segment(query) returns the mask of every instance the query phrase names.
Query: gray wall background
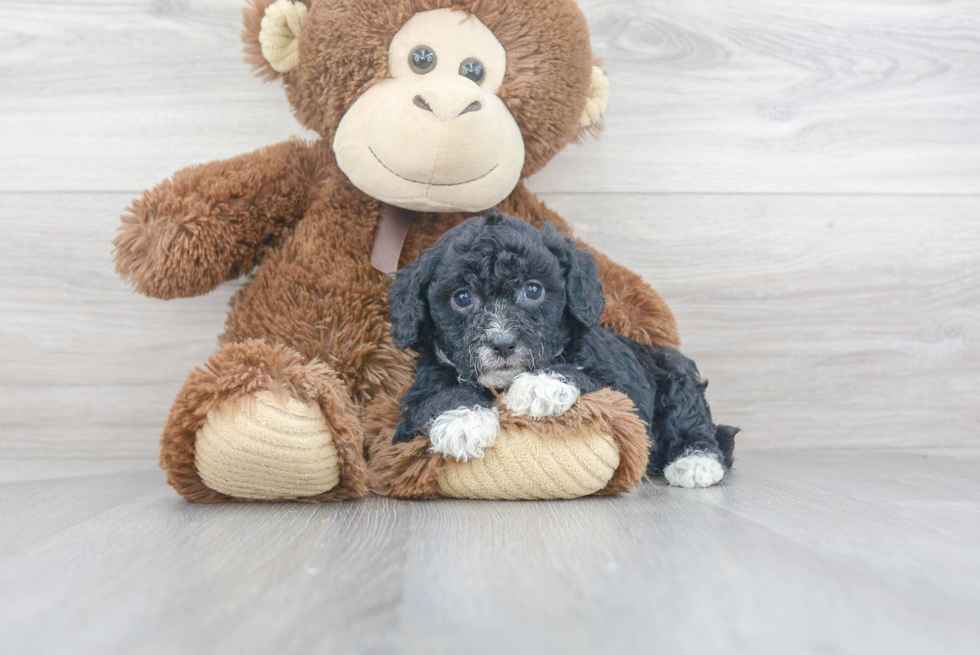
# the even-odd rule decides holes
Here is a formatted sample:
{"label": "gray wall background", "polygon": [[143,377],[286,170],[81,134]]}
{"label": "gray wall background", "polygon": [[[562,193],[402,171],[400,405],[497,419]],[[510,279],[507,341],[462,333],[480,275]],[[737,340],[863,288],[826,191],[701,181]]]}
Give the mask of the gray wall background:
{"label": "gray wall background", "polygon": [[[810,2],[691,0],[583,0],[596,52],[605,60],[613,95],[602,140],[566,150],[530,184],[591,243],[642,274],[673,304],[686,346],[712,384],[708,395],[718,418],[744,427],[740,448],[980,445],[980,4],[969,0],[821,0]],[[304,132],[292,117],[280,87],[253,78],[240,55],[240,0],[86,0],[44,2],[0,0],[0,451],[7,456],[152,456],[170,402],[188,373],[213,351],[235,283],[202,298],[165,302],[138,297],[112,272],[111,243],[119,215],[134,196],[186,165],[233,156]]]}

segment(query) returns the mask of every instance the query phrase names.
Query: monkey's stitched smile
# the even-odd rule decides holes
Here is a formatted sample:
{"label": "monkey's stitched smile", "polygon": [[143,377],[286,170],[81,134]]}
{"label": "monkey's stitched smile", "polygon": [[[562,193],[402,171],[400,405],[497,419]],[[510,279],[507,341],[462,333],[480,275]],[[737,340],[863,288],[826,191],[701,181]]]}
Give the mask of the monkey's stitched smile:
{"label": "monkey's stitched smile", "polygon": [[450,187],[468,184],[477,181],[486,177],[498,168],[499,164],[495,164],[492,168],[485,173],[475,178],[466,181],[453,183],[444,183],[426,182],[404,177],[386,165],[377,155],[369,145],[368,149],[377,161],[388,171],[401,179],[418,184],[430,186]]}

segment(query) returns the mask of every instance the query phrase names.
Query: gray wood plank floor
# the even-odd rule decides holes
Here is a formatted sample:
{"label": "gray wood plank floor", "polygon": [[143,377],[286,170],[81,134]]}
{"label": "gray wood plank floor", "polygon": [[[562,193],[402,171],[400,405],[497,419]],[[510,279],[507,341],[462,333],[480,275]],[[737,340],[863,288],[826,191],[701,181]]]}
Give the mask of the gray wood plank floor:
{"label": "gray wood plank floor", "polygon": [[377,498],[318,506],[287,505],[203,506],[183,502],[164,485],[152,462],[131,461],[112,471],[105,462],[2,461],[0,467],[0,649],[6,653],[472,653],[868,653],[913,654],[976,653],[980,643],[980,479],[980,448],[746,452],[721,486],[699,492],[648,485],[628,497],[556,502],[408,502]]}

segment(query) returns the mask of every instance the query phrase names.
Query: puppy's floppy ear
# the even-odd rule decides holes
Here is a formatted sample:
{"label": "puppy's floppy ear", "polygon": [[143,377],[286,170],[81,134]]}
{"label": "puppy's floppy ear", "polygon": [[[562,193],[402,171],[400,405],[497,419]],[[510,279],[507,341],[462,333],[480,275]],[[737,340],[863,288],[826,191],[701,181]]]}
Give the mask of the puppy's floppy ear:
{"label": "puppy's floppy ear", "polygon": [[559,260],[566,278],[567,310],[580,323],[589,328],[597,326],[604,309],[604,295],[598,276],[598,267],[594,258],[590,253],[576,246],[573,240],[559,233],[552,224],[548,223],[541,229],[545,245]]}
{"label": "puppy's floppy ear", "polygon": [[437,248],[430,248],[422,253],[417,261],[398,270],[388,294],[389,306],[389,318],[392,324],[391,335],[395,346],[400,349],[408,348],[418,341],[420,327],[428,319],[427,291],[439,260]]}

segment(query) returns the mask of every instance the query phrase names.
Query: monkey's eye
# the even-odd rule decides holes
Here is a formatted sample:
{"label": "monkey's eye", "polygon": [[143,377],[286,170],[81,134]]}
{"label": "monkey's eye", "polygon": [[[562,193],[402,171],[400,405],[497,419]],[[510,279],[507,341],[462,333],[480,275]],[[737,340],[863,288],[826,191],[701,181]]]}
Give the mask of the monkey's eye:
{"label": "monkey's eye", "polygon": [[545,291],[544,290],[540,283],[533,281],[526,284],[524,291],[524,297],[531,301],[538,301],[543,299]]}
{"label": "monkey's eye", "polygon": [[416,74],[425,74],[432,71],[435,67],[437,60],[436,55],[432,49],[426,46],[418,46],[409,56],[409,66]]}
{"label": "monkey's eye", "polygon": [[454,296],[452,300],[455,307],[459,309],[465,309],[472,305],[473,299],[470,291],[458,291]]}
{"label": "monkey's eye", "polygon": [[478,60],[474,58],[467,59],[460,65],[459,74],[479,84],[484,77],[485,73],[483,64]]}

